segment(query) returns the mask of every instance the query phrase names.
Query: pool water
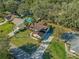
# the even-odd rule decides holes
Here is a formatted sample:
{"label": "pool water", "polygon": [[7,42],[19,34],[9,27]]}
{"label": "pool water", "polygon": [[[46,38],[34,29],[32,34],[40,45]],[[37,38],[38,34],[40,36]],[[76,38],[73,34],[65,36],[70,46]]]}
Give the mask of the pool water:
{"label": "pool water", "polygon": [[42,39],[47,40],[49,37],[49,35],[50,37],[53,32],[53,28],[48,28],[46,32],[42,37]]}

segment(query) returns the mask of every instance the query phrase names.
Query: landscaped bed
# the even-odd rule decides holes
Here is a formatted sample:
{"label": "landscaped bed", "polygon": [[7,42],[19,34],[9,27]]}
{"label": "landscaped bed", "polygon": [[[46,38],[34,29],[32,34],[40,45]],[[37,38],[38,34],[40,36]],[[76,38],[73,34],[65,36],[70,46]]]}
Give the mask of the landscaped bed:
{"label": "landscaped bed", "polygon": [[9,22],[6,23],[0,26],[0,36],[3,35],[4,36],[9,34],[7,33],[9,33],[13,30],[14,24],[13,24]]}
{"label": "landscaped bed", "polygon": [[20,46],[30,44],[35,44],[39,45],[39,41],[32,38],[30,36],[31,31],[29,30],[23,30],[25,31],[21,31],[15,35],[15,36],[11,38],[11,43],[12,43],[19,47]]}

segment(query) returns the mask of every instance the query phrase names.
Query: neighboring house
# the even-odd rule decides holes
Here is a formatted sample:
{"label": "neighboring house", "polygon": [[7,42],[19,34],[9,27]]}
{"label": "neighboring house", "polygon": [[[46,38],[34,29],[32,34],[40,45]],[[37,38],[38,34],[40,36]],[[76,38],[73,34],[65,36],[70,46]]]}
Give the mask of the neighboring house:
{"label": "neighboring house", "polygon": [[19,18],[15,18],[11,21],[16,25],[19,25],[23,23],[25,21],[23,19]]}
{"label": "neighboring house", "polygon": [[13,14],[8,14],[10,15],[5,16],[5,20],[6,18],[7,20],[12,22],[16,25],[18,25],[24,22],[24,20],[20,18],[17,18],[17,16]]}
{"label": "neighboring house", "polygon": [[22,23],[24,23],[24,20],[20,18],[19,19],[16,15],[12,14],[8,14],[10,15],[5,16],[5,20],[6,18],[9,22],[10,21],[16,25],[14,28],[15,29],[19,28],[20,29],[21,28],[22,29],[26,26]]}
{"label": "neighboring house", "polygon": [[74,53],[79,54],[79,34],[77,33],[75,33],[71,32],[73,33],[69,32],[71,33],[66,33],[62,34],[62,37],[60,38],[64,39],[64,41],[70,44],[70,52]]}
{"label": "neighboring house", "polygon": [[69,41],[69,42],[71,46],[70,47],[70,51],[79,55],[79,34],[77,35],[78,34],[74,34],[75,38]]}

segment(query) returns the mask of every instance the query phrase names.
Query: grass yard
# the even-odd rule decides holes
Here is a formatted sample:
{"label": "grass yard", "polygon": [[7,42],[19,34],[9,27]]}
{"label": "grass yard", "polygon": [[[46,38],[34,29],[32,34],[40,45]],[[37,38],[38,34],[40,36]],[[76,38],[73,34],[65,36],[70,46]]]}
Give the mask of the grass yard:
{"label": "grass yard", "polygon": [[30,35],[31,31],[29,30],[24,30],[26,31],[22,31],[18,33],[13,37],[11,39],[11,43],[15,44],[16,46],[20,46],[30,44],[35,44],[39,45],[39,41],[31,38]]}
{"label": "grass yard", "polygon": [[66,54],[64,43],[57,41],[54,39],[53,39],[48,48],[47,51],[49,51],[49,55],[50,54],[48,58],[48,56],[44,56],[44,59],[67,59]]}
{"label": "grass yard", "polygon": [[0,23],[6,21],[2,18],[0,18]]}
{"label": "grass yard", "polygon": [[68,57],[68,59],[79,59],[79,58],[74,56],[72,57]]}
{"label": "grass yard", "polygon": [[72,31],[71,29],[67,28],[57,25],[51,23],[51,25],[49,22],[48,24],[53,26],[54,28],[55,26],[53,37],[54,35],[54,37],[51,43],[46,51],[47,52],[49,53],[44,55],[44,59],[66,59],[70,59],[68,58],[67,57],[65,49],[64,42],[63,43],[60,39],[59,41],[60,38],[59,38],[62,33]]}
{"label": "grass yard", "polygon": [[8,22],[0,26],[0,36],[3,35],[5,36],[6,35],[13,30],[13,28],[14,24]]}

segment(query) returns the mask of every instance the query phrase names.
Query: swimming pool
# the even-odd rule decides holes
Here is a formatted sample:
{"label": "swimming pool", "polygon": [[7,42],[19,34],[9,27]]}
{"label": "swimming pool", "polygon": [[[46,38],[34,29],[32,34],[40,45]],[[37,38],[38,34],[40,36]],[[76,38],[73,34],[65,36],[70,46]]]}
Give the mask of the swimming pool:
{"label": "swimming pool", "polygon": [[42,39],[43,39],[47,40],[49,37],[49,35],[50,37],[53,32],[53,28],[50,28],[50,26],[42,37]]}

